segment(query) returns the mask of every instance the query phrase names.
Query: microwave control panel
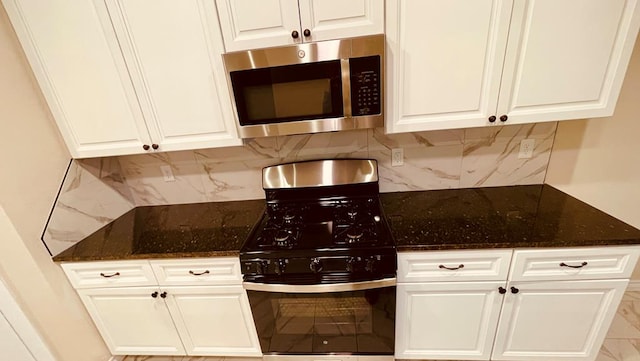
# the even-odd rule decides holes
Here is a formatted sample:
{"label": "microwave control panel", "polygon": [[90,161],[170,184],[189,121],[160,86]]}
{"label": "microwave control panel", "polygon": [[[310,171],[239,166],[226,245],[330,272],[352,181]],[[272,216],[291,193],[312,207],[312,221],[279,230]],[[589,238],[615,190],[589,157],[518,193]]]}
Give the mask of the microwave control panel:
{"label": "microwave control panel", "polygon": [[352,115],[356,116],[377,115],[381,113],[381,91],[380,56],[368,56],[370,57],[350,58],[349,61],[351,84],[351,99]]}

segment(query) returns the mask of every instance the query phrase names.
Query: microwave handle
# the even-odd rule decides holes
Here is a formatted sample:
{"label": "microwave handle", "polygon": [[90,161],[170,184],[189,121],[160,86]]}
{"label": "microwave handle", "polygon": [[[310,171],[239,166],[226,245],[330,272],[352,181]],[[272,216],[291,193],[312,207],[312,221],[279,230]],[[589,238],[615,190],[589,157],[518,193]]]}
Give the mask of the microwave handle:
{"label": "microwave handle", "polygon": [[351,74],[349,62],[349,59],[340,59],[341,71],[342,92],[343,96],[343,112],[345,118],[349,118],[352,116],[351,93]]}
{"label": "microwave handle", "polygon": [[396,286],[396,278],[385,278],[379,280],[358,282],[330,284],[304,285],[276,284],[270,284],[250,282],[243,282],[244,289],[248,290],[269,292],[290,293],[313,293],[336,292],[343,292],[365,290]]}

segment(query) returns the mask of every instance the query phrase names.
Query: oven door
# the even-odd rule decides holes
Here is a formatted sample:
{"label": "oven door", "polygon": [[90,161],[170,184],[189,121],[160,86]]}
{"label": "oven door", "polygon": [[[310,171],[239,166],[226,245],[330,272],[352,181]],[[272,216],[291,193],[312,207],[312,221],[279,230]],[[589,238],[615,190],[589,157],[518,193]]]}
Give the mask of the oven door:
{"label": "oven door", "polygon": [[394,355],[395,308],[396,291],[395,278],[372,281],[336,284],[308,285],[293,285],[245,283],[257,331],[264,354],[325,354],[384,355]]}

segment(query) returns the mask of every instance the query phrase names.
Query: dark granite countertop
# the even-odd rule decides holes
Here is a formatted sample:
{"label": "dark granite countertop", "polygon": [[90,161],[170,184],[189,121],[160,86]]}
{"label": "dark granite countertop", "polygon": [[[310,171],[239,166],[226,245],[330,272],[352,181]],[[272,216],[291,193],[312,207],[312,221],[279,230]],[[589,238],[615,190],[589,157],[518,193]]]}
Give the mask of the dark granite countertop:
{"label": "dark granite countertop", "polygon": [[386,193],[381,195],[382,203],[396,241],[398,251],[497,248],[550,247],[567,247],[640,244],[640,230],[633,227],[593,207],[548,185],[520,186],[442,190],[419,192]]}
{"label": "dark granite countertop", "polygon": [[[565,247],[640,244],[640,230],[613,217],[548,185],[519,186],[402,192],[381,194],[381,200],[399,251],[496,248]],[[264,200],[242,201],[142,207],[135,208],[55,257],[54,261],[74,261],[229,256],[238,255],[240,247],[264,211]]]}
{"label": "dark granite countertop", "polygon": [[241,246],[264,211],[265,200],[251,200],[247,201],[217,202],[159,206],[137,207],[118,218],[70,248],[53,257],[53,261],[79,261],[164,258],[237,256]]}

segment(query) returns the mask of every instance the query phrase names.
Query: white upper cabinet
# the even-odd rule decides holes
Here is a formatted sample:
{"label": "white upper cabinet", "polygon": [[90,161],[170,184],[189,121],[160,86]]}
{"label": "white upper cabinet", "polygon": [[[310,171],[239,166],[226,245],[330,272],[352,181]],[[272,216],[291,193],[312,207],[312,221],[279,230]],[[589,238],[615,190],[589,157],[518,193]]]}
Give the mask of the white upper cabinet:
{"label": "white upper cabinet", "polygon": [[462,0],[387,0],[387,102],[386,129],[389,133],[469,127],[607,116],[613,112],[640,24],[640,11],[636,0],[480,0],[471,2]]}
{"label": "white upper cabinet", "polygon": [[387,24],[386,28],[387,44],[387,113],[385,121],[388,132],[405,132],[436,129],[477,126],[495,112],[509,28],[512,5],[512,1],[492,0],[415,0],[397,1],[387,1]]}
{"label": "white upper cabinet", "polygon": [[78,158],[237,145],[242,143],[238,138],[221,58],[224,48],[218,24],[214,0],[166,0],[150,2],[127,0],[85,1],[51,0],[45,2],[34,0],[2,0],[6,8],[60,130],[73,157]]}
{"label": "white upper cabinet", "polygon": [[640,22],[637,0],[516,0],[514,8],[498,107],[497,116],[508,115],[508,123],[570,119],[605,116],[613,114]]}
{"label": "white upper cabinet", "polygon": [[241,144],[237,134],[222,61],[223,43],[219,32],[214,1],[190,0],[155,0],[151,3],[132,0],[106,0],[107,5],[144,114],[151,137],[159,146],[158,150],[167,151]]}
{"label": "white upper cabinet", "polygon": [[73,157],[134,153],[141,151],[143,144],[152,144],[120,51],[103,3],[87,1],[50,0],[46,1],[28,0],[2,0],[53,115],[68,147]]}
{"label": "white upper cabinet", "polygon": [[384,0],[351,0],[347,1],[335,0],[216,0],[225,46],[227,52],[308,42],[376,34],[384,32]]}

